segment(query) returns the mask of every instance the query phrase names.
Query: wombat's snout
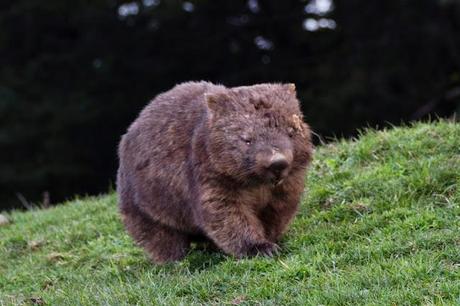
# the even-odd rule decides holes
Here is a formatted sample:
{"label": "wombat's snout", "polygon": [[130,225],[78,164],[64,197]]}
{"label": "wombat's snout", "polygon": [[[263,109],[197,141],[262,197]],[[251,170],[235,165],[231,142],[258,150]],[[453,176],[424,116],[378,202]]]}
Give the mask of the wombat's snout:
{"label": "wombat's snout", "polygon": [[279,182],[287,175],[288,169],[290,164],[288,159],[284,154],[280,153],[277,153],[273,154],[269,161],[269,163],[267,169],[270,174],[271,178],[271,180],[275,182]]}
{"label": "wombat's snout", "polygon": [[272,157],[270,161],[270,164],[268,168],[270,172],[272,172],[276,177],[280,177],[282,172],[289,166],[289,164],[286,158],[283,154],[279,153],[275,153]]}

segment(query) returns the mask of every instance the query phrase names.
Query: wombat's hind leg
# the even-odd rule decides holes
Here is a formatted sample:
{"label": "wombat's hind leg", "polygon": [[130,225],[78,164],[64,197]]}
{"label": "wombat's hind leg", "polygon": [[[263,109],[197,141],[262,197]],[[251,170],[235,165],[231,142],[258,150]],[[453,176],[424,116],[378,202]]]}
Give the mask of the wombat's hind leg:
{"label": "wombat's hind leg", "polygon": [[130,234],[134,237],[135,241],[145,249],[149,256],[154,262],[159,264],[173,261],[177,261],[185,257],[190,246],[189,238],[185,235],[169,227],[163,225],[155,221],[138,209],[132,206],[130,209],[121,209],[122,217],[125,225]]}

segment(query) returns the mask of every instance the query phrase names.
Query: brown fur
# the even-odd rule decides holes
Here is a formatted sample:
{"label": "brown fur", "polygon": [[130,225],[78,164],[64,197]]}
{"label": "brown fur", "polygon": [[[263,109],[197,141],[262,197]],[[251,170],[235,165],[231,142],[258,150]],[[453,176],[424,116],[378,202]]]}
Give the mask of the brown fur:
{"label": "brown fur", "polygon": [[305,172],[311,158],[312,150],[310,129],[303,121],[293,84],[263,84],[243,87],[229,88],[205,82],[191,82],[178,85],[171,90],[156,97],[141,113],[122,138],[119,148],[120,164],[118,174],[117,188],[123,221],[128,231],[139,244],[144,247],[154,262],[160,263],[182,259],[186,254],[192,240],[209,240],[226,253],[239,257],[261,254],[270,256],[278,251],[277,242],[294,216],[304,187]]}

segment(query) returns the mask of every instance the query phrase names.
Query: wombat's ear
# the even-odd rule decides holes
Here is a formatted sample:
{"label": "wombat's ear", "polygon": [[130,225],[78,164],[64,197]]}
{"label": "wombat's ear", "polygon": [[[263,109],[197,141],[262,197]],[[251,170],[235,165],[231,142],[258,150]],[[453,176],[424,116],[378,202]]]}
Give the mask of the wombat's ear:
{"label": "wombat's ear", "polygon": [[296,95],[296,87],[294,83],[288,83],[290,84],[285,84],[284,87],[290,94]]}
{"label": "wombat's ear", "polygon": [[233,109],[232,108],[229,97],[224,93],[206,93],[204,96],[207,104],[210,110],[212,111],[213,115],[224,115],[231,111]]}

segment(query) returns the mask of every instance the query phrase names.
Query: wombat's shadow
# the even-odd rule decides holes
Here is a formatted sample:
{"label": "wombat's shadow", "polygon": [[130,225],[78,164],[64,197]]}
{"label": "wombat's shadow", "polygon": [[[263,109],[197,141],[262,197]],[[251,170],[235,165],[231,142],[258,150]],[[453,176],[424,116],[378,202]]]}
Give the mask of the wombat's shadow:
{"label": "wombat's shadow", "polygon": [[[213,244],[203,243],[192,243],[192,247],[184,260],[187,262],[186,266],[190,272],[198,272],[202,271],[207,270],[219,264],[224,261],[229,260],[233,260],[237,261],[239,259],[230,255],[225,254],[215,246]],[[291,251],[283,248],[284,244],[282,240],[278,245],[282,248],[278,254],[271,258],[273,260],[283,257],[288,256]],[[260,258],[264,258],[257,256],[252,259]]]}
{"label": "wombat's shadow", "polygon": [[192,272],[197,272],[201,271],[206,270],[226,260],[228,257],[214,245],[211,243],[204,243],[200,242],[198,243],[193,243],[185,259],[183,259],[187,261],[187,265],[188,269]]}

